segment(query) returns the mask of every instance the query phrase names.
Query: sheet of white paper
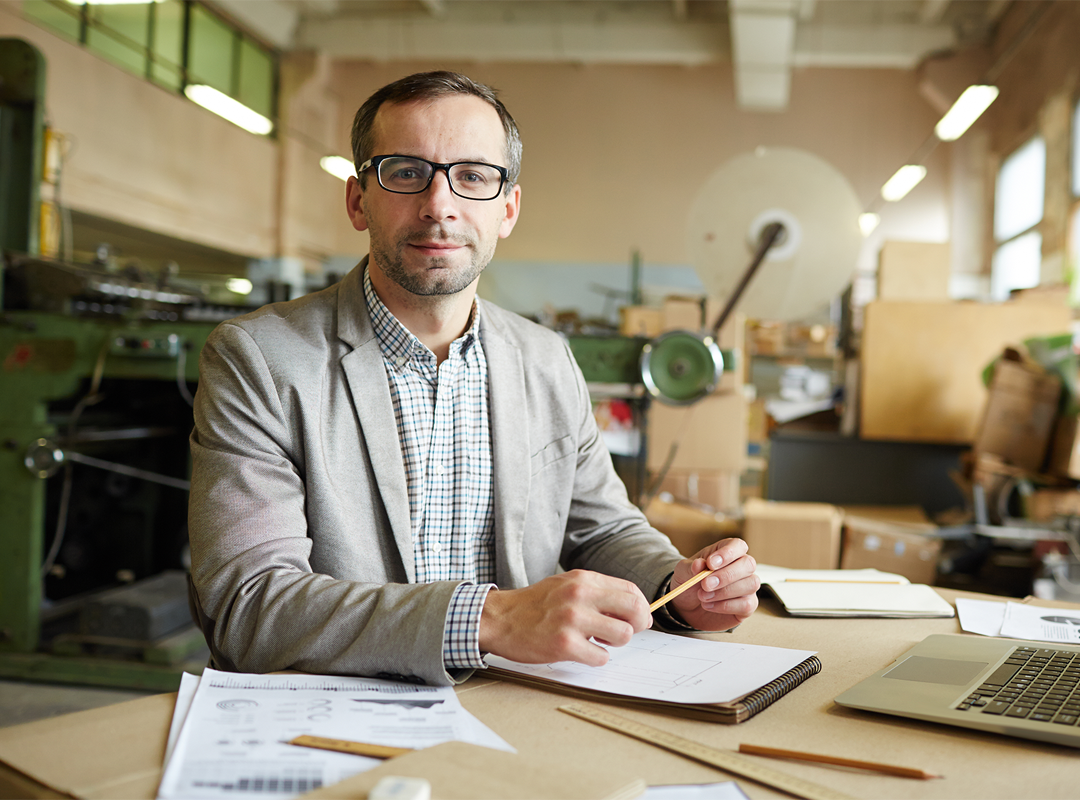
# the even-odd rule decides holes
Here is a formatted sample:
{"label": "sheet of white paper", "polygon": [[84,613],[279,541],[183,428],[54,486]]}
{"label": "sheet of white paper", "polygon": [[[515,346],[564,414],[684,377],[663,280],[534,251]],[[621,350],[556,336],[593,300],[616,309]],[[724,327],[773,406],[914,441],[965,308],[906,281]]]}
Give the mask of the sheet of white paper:
{"label": "sheet of white paper", "polygon": [[968,598],[956,598],[955,602],[962,630],[972,633],[989,636],[1000,636],[1003,621],[1005,617],[1006,603],[1002,602],[977,600]]}
{"label": "sheet of white paper", "polygon": [[311,675],[258,675],[219,672],[208,668],[202,675],[159,789],[159,798],[205,799],[244,796],[267,796],[282,800],[338,781],[381,764],[380,760],[285,744],[288,740],[303,734],[418,749],[454,739],[513,752],[513,748],[463,708],[451,687],[432,687],[361,678]]}
{"label": "sheet of white paper", "polygon": [[843,581],[847,582],[874,581],[885,581],[906,584],[910,583],[908,579],[902,575],[884,572],[873,568],[868,568],[848,570],[826,570],[794,569],[758,564],[755,571],[763,583],[771,583],[779,581]]}
{"label": "sheet of white paper", "polygon": [[694,785],[671,785],[649,786],[642,796],[643,800],[750,800],[735,781],[727,781],[718,783]]}
{"label": "sheet of white paper", "polygon": [[1004,620],[1001,629],[1002,636],[1068,644],[1080,644],[1080,612],[1068,610],[1034,606],[1024,604],[1009,602],[1006,607]]}
{"label": "sheet of white paper", "polygon": [[608,647],[610,661],[602,667],[592,667],[574,662],[560,662],[548,664],[521,664],[490,654],[486,659],[490,665],[517,672],[580,687],[627,696],[679,703],[714,703],[729,702],[757,689],[780,676],[811,656],[815,652],[754,645],[704,640],[645,630],[634,635],[629,643],[622,647]]}
{"label": "sheet of white paper", "polygon": [[190,708],[191,703],[199,683],[199,676],[184,672],[181,679],[181,683],[179,688],[169,731],[164,763],[167,767],[170,760],[185,719]]}

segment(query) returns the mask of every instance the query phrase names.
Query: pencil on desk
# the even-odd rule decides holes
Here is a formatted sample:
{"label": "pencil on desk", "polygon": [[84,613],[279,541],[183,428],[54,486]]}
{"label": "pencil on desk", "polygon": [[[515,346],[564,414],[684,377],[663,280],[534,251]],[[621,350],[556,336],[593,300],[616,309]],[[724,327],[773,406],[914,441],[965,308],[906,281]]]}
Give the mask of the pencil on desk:
{"label": "pencil on desk", "polygon": [[739,751],[748,754],[812,762],[867,770],[895,776],[927,780],[942,777],[919,769],[859,760],[761,746],[749,744],[740,744]]}
{"label": "pencil on desk", "polygon": [[650,605],[650,613],[656,610],[701,581],[706,577],[714,572],[714,570],[704,570],[691,578],[674,589],[670,591]]}

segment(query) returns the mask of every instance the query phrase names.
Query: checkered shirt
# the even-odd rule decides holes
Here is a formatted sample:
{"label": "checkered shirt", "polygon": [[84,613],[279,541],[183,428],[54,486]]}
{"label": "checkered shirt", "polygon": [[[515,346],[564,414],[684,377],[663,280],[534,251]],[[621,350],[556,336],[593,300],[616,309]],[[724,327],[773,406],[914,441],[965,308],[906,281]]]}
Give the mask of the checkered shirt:
{"label": "checkered shirt", "polygon": [[479,337],[479,305],[475,304],[469,329],[451,345],[449,356],[440,367],[434,354],[391,314],[373,290],[369,275],[365,271],[364,288],[366,302],[385,365],[406,472],[417,584],[447,580],[462,581],[451,598],[443,638],[443,658],[447,669],[483,668],[478,642],[480,613],[495,579],[492,455],[487,397],[487,364]]}

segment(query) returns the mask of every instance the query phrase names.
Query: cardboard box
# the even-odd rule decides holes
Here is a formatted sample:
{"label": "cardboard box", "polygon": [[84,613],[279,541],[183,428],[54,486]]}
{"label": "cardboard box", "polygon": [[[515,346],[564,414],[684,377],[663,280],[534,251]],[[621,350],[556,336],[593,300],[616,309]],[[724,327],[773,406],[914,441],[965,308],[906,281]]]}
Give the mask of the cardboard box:
{"label": "cardboard box", "polygon": [[902,575],[914,583],[933,584],[937,574],[937,563],[941,552],[942,540],[928,536],[936,527],[929,524],[909,523],[846,515],[844,519],[843,544],[841,568],[848,569],[873,568]]}
{"label": "cardboard box", "polygon": [[927,525],[931,523],[929,518],[921,506],[913,505],[879,506],[871,505],[840,505],[841,511],[845,514],[845,518],[849,517],[861,517],[890,522],[910,523]]}
{"label": "cardboard box", "polygon": [[981,380],[982,370],[1008,345],[1030,337],[1055,335],[1071,330],[1071,310],[1045,304],[892,302],[878,302],[865,306],[861,353],[861,389],[859,393],[859,432],[862,439],[971,444],[974,440],[986,399],[986,389]]}
{"label": "cardboard box", "polygon": [[669,470],[659,488],[659,493],[669,493],[674,500],[696,506],[704,506],[718,512],[734,512],[740,508],[740,474],[733,471],[711,470]]}
{"label": "cardboard box", "polygon": [[879,254],[877,297],[882,300],[925,301],[944,301],[949,299],[949,284],[951,272],[951,246],[947,243],[912,242],[908,241],[885,241]]}
{"label": "cardboard box", "polygon": [[1072,415],[1059,415],[1055,421],[1048,452],[1046,467],[1046,472],[1053,475],[1075,479],[1080,479],[1080,426],[1078,418]]}
{"label": "cardboard box", "polygon": [[689,471],[723,471],[739,473],[743,470],[747,457],[748,405],[743,392],[739,391],[709,395],[688,406],[669,406],[657,401],[650,405],[647,423],[648,444],[647,463],[649,471],[658,472],[667,460],[673,444],[677,447],[670,469]]}
{"label": "cardboard box", "polygon": [[843,516],[838,507],[829,504],[768,501],[750,498],[745,504],[744,513],[743,537],[747,542],[750,553],[760,563],[776,566],[803,569],[836,569],[839,564],[842,522]]}
{"label": "cardboard box", "polygon": [[660,334],[663,329],[663,313],[661,309],[643,306],[625,306],[620,309],[620,320],[619,331],[620,335],[630,337],[645,337],[652,338]]}
{"label": "cardboard box", "polygon": [[704,298],[695,296],[681,296],[673,295],[665,298],[662,307],[662,327],[664,331],[677,330],[683,330],[697,333],[714,323],[714,319],[707,319],[707,313],[712,310],[711,305]]}
{"label": "cardboard box", "polygon": [[1043,522],[1049,522],[1060,516],[1080,516],[1080,490],[1073,488],[1038,489],[1026,498],[1024,502],[1026,517],[1031,520]]}
{"label": "cardboard box", "polygon": [[645,514],[650,524],[668,537],[683,556],[690,557],[706,547],[722,539],[739,536],[741,528],[737,520],[722,515],[712,514],[699,508],[682,503],[669,501],[657,496],[649,504],[645,510]]}
{"label": "cardboard box", "polygon": [[1002,359],[995,367],[983,416],[973,448],[978,455],[994,455],[1009,464],[1034,472],[1040,471],[1045,460],[1056,415],[1061,389],[1061,381],[1057,376],[1020,362]]}

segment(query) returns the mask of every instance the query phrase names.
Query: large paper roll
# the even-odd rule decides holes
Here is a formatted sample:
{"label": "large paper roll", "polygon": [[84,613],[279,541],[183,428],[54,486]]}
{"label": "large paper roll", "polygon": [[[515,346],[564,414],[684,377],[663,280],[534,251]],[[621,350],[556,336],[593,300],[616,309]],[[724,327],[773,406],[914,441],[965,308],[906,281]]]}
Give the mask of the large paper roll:
{"label": "large paper roll", "polygon": [[757,247],[760,231],[771,222],[783,223],[786,236],[771,249],[737,305],[737,310],[754,319],[795,320],[819,311],[841,293],[853,275],[862,239],[857,220],[862,209],[852,187],[838,171],[816,156],[793,148],[760,148],[729,161],[707,180],[691,207],[688,229],[688,249],[692,262],[710,297],[726,302],[745,271]]}

